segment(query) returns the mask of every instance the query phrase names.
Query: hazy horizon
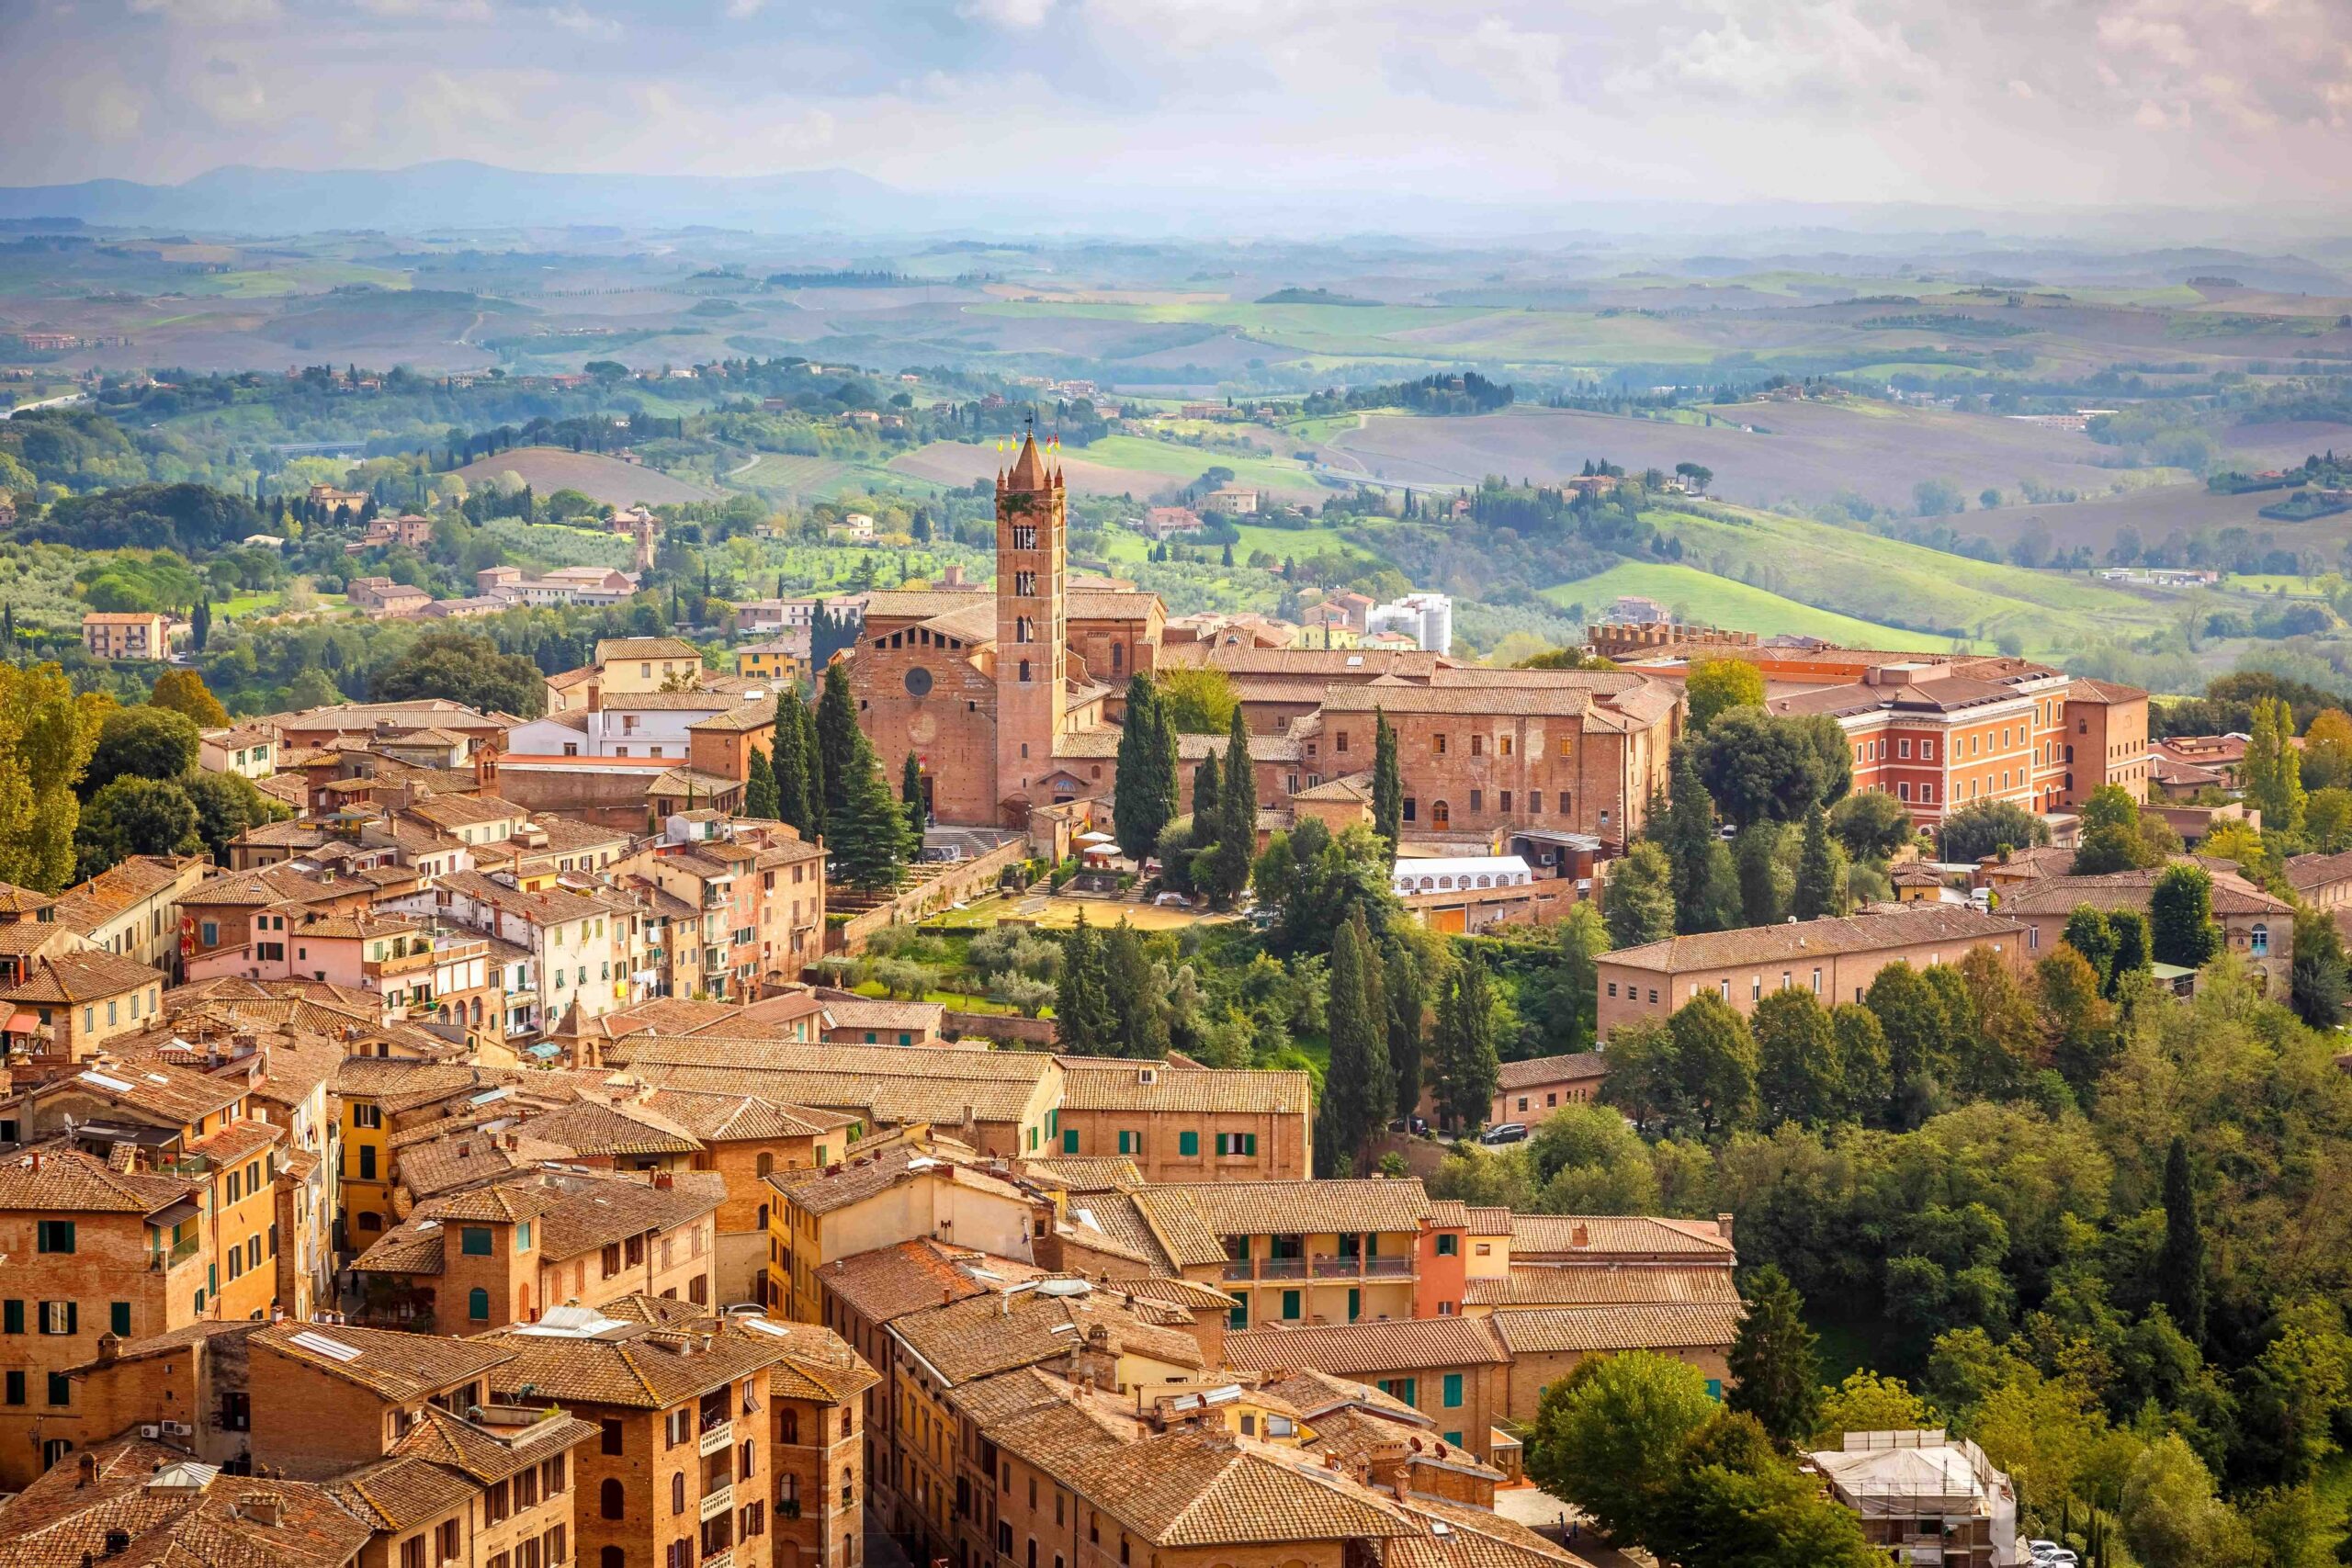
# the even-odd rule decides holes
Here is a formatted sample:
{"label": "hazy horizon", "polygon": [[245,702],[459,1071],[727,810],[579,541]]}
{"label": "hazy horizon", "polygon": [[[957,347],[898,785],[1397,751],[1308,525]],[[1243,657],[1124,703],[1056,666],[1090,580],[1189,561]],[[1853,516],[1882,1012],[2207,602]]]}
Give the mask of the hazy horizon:
{"label": "hazy horizon", "polygon": [[0,85],[15,108],[0,183],[21,187],[112,178],[170,186],[222,166],[378,171],[450,158],[549,174],[754,175],[849,170],[901,191],[1002,206],[1005,228],[1032,228],[1057,205],[1113,214],[1154,196],[1257,212],[1292,199],[1307,215],[1365,203],[1353,228],[1404,227],[1416,208],[1543,218],[1582,204],[1816,210],[1887,206],[1930,215],[2014,214],[2025,229],[2107,210],[2262,211],[2310,231],[2335,220],[2352,162],[2352,7],[2316,0],[1657,0],[1458,7],[1390,0],[1347,7],[1302,0],[964,0],[961,4],[439,0],[108,0],[15,6],[0,14]]}

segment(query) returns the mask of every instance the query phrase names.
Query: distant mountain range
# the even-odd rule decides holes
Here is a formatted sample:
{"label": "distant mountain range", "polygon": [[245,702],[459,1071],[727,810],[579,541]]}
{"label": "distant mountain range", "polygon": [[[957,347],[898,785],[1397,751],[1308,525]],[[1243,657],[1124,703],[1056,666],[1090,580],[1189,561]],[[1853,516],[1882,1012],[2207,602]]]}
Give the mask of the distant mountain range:
{"label": "distant mountain range", "polygon": [[0,220],[76,219],[90,224],[137,228],[180,227],[217,233],[262,234],[368,228],[405,231],[619,224],[636,230],[702,225],[776,232],[813,227],[840,230],[897,230],[943,221],[938,201],[909,195],[858,174],[835,170],[751,177],[529,173],[466,161],[444,161],[390,170],[306,171],[242,166],[219,168],[175,186],[106,179],[60,186],[0,187]]}

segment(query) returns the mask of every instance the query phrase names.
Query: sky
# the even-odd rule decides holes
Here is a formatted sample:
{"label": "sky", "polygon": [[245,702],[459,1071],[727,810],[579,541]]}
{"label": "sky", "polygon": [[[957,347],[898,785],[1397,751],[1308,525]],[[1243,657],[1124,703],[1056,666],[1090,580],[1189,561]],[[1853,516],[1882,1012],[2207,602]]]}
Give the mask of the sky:
{"label": "sky", "polygon": [[2352,189],[2352,0],[0,0],[0,185],[57,184],[106,176],[170,184],[222,164],[379,168],[460,157],[526,170],[740,175],[847,168],[910,190],[1001,193],[1010,203],[1069,182],[1117,191],[1360,193],[1374,228],[1383,201],[1924,202],[2008,209],[2150,206],[2341,209]]}

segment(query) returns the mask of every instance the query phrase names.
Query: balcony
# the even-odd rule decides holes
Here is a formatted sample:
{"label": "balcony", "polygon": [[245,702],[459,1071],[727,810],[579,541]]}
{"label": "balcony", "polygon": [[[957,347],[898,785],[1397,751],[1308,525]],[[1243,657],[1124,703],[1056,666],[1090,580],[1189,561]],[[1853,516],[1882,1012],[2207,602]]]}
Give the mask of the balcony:
{"label": "balcony", "polygon": [[1271,1258],[1259,1260],[1259,1280],[1296,1280],[1307,1278],[1308,1261],[1302,1258]]}
{"label": "balcony", "polygon": [[159,1247],[151,1250],[148,1268],[153,1271],[166,1271],[193,1258],[200,1247],[201,1235],[192,1235],[173,1244],[167,1250]]}
{"label": "balcony", "polygon": [[1254,1266],[1250,1259],[1229,1259],[1223,1266],[1222,1278],[1228,1281],[1248,1281],[1255,1278]]}
{"label": "balcony", "polygon": [[701,1568],[731,1568],[731,1547],[704,1555],[701,1559]]}
{"label": "balcony", "polygon": [[705,1494],[700,1502],[698,1520],[705,1523],[729,1511],[733,1504],[733,1492],[731,1482]]}
{"label": "balcony", "polygon": [[722,1419],[715,1423],[707,1423],[698,1442],[698,1456],[707,1457],[728,1450],[733,1442],[733,1427],[730,1421]]}
{"label": "balcony", "polygon": [[1415,1260],[1409,1257],[1377,1257],[1365,1260],[1363,1271],[1367,1276],[1391,1279],[1408,1278],[1415,1272]]}

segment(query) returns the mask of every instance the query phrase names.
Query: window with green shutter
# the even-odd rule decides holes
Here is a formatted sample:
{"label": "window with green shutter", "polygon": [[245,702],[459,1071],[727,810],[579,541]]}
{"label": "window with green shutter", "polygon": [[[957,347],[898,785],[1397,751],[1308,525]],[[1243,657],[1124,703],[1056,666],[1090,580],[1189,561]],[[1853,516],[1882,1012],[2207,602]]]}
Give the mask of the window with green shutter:
{"label": "window with green shutter", "polygon": [[1452,1235],[1440,1235],[1436,1239],[1436,1255],[1442,1257],[1453,1257],[1458,1254],[1458,1237]]}
{"label": "window with green shutter", "polygon": [[110,1303],[110,1331],[119,1338],[127,1338],[131,1335],[132,1317],[130,1302],[119,1302]]}
{"label": "window with green shutter", "polygon": [[1296,1321],[1302,1314],[1301,1292],[1297,1290],[1284,1290],[1282,1293],[1282,1316],[1286,1321]]}
{"label": "window with green shutter", "polygon": [[1464,1379],[1461,1373],[1444,1374],[1442,1387],[1443,1408],[1460,1408],[1464,1401]]}
{"label": "window with green shutter", "polygon": [[75,1221],[43,1220],[37,1223],[37,1252],[44,1254],[74,1254],[76,1250]]}
{"label": "window with green shutter", "polygon": [[1352,1322],[1359,1320],[1361,1307],[1361,1290],[1351,1286],[1347,1292],[1347,1320]]}
{"label": "window with green shutter", "polygon": [[1138,1152],[1137,1144],[1137,1134],[1129,1130],[1123,1130],[1118,1133],[1118,1152],[1123,1155],[1129,1155]]}
{"label": "window with green shutter", "polygon": [[6,1404],[19,1407],[27,1403],[27,1373],[21,1370],[10,1370],[6,1374]]}
{"label": "window with green shutter", "polygon": [[1718,1379],[1707,1379],[1706,1383],[1706,1392],[1709,1399],[1720,1401],[1723,1394],[1723,1387],[1722,1381]]}
{"label": "window with green shutter", "polygon": [[464,1226],[460,1228],[461,1255],[472,1257],[488,1257],[493,1254],[492,1235],[487,1226]]}
{"label": "window with green shutter", "polygon": [[1463,1446],[1463,1434],[1459,1431],[1450,1431],[1442,1435],[1446,1443],[1458,1448]]}
{"label": "window with green shutter", "polygon": [[71,1378],[67,1373],[51,1372],[47,1379],[47,1402],[52,1407],[65,1407],[70,1405]]}
{"label": "window with green shutter", "polygon": [[1228,1313],[1228,1325],[1231,1329],[1245,1330],[1249,1327],[1249,1299],[1246,1292],[1233,1292],[1231,1298],[1233,1304]]}
{"label": "window with green shutter", "polygon": [[1180,1134],[1180,1155],[1186,1157],[1197,1156],[1200,1149],[1200,1134],[1196,1131],[1184,1131]]}
{"label": "window with green shutter", "polygon": [[7,1335],[21,1335],[26,1332],[26,1303],[20,1299],[9,1299],[5,1302],[5,1306],[0,1308],[0,1314],[4,1314],[4,1318],[0,1318],[0,1325]]}
{"label": "window with green shutter", "polygon": [[468,1292],[468,1315],[470,1321],[486,1322],[490,1314],[490,1305],[488,1293],[485,1288],[476,1287]]}
{"label": "window with green shutter", "polygon": [[1078,1129],[1072,1128],[1062,1131],[1062,1149],[1065,1154],[1075,1155],[1080,1152],[1080,1133]]}

